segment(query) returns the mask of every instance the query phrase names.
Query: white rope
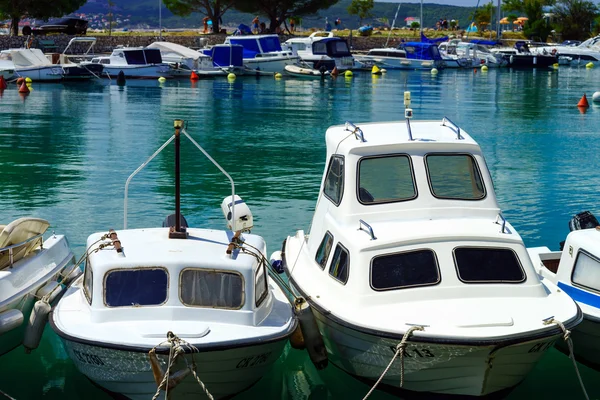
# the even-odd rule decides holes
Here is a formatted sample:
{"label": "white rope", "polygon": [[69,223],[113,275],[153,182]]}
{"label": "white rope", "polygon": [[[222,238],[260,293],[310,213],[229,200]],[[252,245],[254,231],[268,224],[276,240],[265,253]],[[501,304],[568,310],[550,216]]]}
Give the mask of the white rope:
{"label": "white rope", "polygon": [[548,325],[554,323],[558,325],[562,331],[564,335],[563,334],[563,339],[567,344],[569,351],[569,357],[572,362],[578,378],[580,386],[583,392],[585,399],[589,400],[589,398],[577,365],[574,354],[573,345],[572,341],[570,337],[571,332],[565,328],[562,322],[561,322],[553,318],[543,321],[544,325]]}
{"label": "white rope", "polygon": [[365,396],[362,400],[366,400],[372,393],[384,377],[393,364],[398,355],[400,355],[401,367],[401,374],[400,387],[403,387],[404,379],[404,355],[408,340],[414,331],[424,331],[424,326],[411,326],[405,333],[402,339],[396,347],[396,351],[390,362],[385,369],[379,378],[370,390]]}
{"label": "white rope", "polygon": [[12,400],[17,400],[6,393],[4,391],[0,390],[0,394],[6,397],[7,399]]}

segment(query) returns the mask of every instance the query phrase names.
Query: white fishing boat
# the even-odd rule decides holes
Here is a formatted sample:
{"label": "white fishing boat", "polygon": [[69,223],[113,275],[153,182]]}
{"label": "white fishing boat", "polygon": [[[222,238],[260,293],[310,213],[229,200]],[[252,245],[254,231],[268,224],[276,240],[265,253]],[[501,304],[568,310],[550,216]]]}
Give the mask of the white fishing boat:
{"label": "white fishing boat", "polygon": [[[576,215],[571,221],[570,226],[572,231],[568,235],[565,242],[561,244],[561,251],[552,251],[547,247],[537,247],[528,249],[534,265],[537,269],[540,276],[556,285],[578,303],[583,313],[583,322],[572,330],[571,335],[577,360],[595,369],[600,370],[600,277],[597,272],[600,267],[600,250],[598,246],[600,239],[599,223],[591,213],[586,212]],[[568,353],[568,347],[561,342],[557,342],[557,347],[561,350]]]}
{"label": "white fishing boat", "polygon": [[284,71],[285,66],[295,64],[299,60],[298,56],[293,55],[291,51],[283,50],[280,43],[278,35],[274,34],[268,34],[264,35],[252,35],[228,36],[225,40],[225,44],[235,44],[243,46],[243,62],[248,71],[245,72],[257,71],[260,73],[266,73],[273,74]]}
{"label": "white fishing boat", "polygon": [[[326,346],[330,362],[349,374],[377,387],[391,391],[426,392],[438,395],[474,396],[501,395],[520,383],[544,354],[563,334],[560,324],[569,330],[582,320],[580,309],[567,295],[548,280],[540,281],[520,236],[502,216],[482,150],[473,138],[449,120],[412,122],[407,121],[340,125],[331,127],[326,132],[327,162],[309,234],[301,230],[286,239],[281,252],[272,254],[274,267],[280,259],[292,287],[310,303]],[[405,116],[412,117],[412,110],[407,108]],[[405,93],[405,104],[410,102],[410,95]]]}
{"label": "white fishing boat", "polygon": [[[208,392],[216,399],[230,397],[250,387],[260,379],[281,354],[288,339],[298,324],[282,288],[267,274],[266,245],[262,237],[247,233],[254,225],[249,207],[235,193],[233,179],[182,129],[183,121],[176,120],[174,135],[127,179],[125,200],[130,180],[171,141],[175,141],[176,166],[175,171],[176,212],[166,220],[161,228],[127,229],[127,200],[125,204],[124,230],[93,233],[88,239],[84,275],[70,286],[51,314],[50,325],[61,338],[76,368],[96,384],[110,392],[133,399],[149,399],[168,383],[168,396],[173,399],[196,399]],[[179,143],[181,135],[186,136],[230,179],[232,191],[221,205],[229,230],[189,228],[179,209]]]}
{"label": "white fishing boat", "polygon": [[11,59],[10,55],[5,53],[0,53],[0,74],[5,80],[9,80],[13,79],[15,72],[15,68],[14,64]]}
{"label": "white fishing boat", "polygon": [[122,71],[126,78],[143,79],[154,79],[162,77],[168,78],[170,75],[170,68],[168,64],[163,62],[159,49],[148,49],[141,47],[127,47],[125,48],[118,48],[114,49],[110,56],[100,56],[92,58],[90,63],[95,64],[102,64],[104,68],[103,73],[103,77],[116,78],[121,71]]}
{"label": "white fishing boat", "polygon": [[299,37],[291,38],[284,42],[282,46],[283,49],[291,51],[294,56],[298,56],[302,63],[309,65],[318,70],[323,67],[330,71],[335,67],[339,71],[357,69],[361,66],[357,62],[352,54],[346,41],[339,37],[335,37],[332,32],[326,32],[318,31],[313,33],[308,37]]}
{"label": "white fishing boat", "polygon": [[[46,322],[51,303],[60,293],[64,284],[75,278],[81,271],[74,263],[74,258],[65,236],[53,234],[44,240],[43,236],[49,226],[46,220],[35,218],[20,218],[6,225],[0,225],[0,356],[24,343],[28,350],[37,348]],[[35,305],[36,312],[31,315]],[[37,299],[42,299],[36,305]]]}
{"label": "white fishing boat", "polygon": [[41,50],[36,48],[21,48],[17,49],[2,50],[0,53],[0,58],[6,62],[12,62],[14,66],[14,75],[17,77],[29,78],[35,81],[60,81],[63,77],[63,71],[61,67],[53,64],[49,61]]}
{"label": "white fishing boat", "polygon": [[436,44],[423,42],[409,42],[402,43],[396,48],[377,48],[369,50],[366,55],[356,56],[358,61],[367,65],[373,64],[380,68],[391,69],[402,69],[406,70],[427,69],[437,68],[440,69],[445,67],[445,63],[440,53]]}

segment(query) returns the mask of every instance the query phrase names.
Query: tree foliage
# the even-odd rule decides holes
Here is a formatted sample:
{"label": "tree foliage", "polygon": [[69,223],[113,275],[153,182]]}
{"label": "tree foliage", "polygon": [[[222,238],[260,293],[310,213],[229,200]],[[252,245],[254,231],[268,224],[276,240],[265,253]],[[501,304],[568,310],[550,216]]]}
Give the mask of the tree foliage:
{"label": "tree foliage", "polygon": [[562,34],[562,39],[584,40],[589,38],[592,33],[592,26],[599,13],[598,7],[590,1],[580,0],[559,0],[554,8],[553,13],[557,31]]}
{"label": "tree foliage", "polygon": [[274,32],[283,22],[289,18],[306,16],[316,14],[319,10],[329,8],[340,0],[263,0],[259,1],[253,0],[235,0],[234,8],[239,11],[266,16],[269,21],[269,31]]}
{"label": "tree foliage", "polygon": [[23,17],[47,20],[52,17],[61,17],[78,9],[85,4],[87,0],[0,0],[0,18],[7,18],[11,20],[11,35],[18,36],[18,24]]}
{"label": "tree foliage", "polygon": [[352,0],[351,4],[348,6],[347,10],[348,14],[358,16],[359,20],[359,25],[362,25],[362,21],[363,19],[372,17],[371,11],[374,6],[374,0]]}
{"label": "tree foliage", "polygon": [[515,12],[524,13],[528,19],[524,26],[523,31],[526,36],[532,38],[539,38],[543,41],[546,41],[552,30],[549,20],[544,17],[543,7],[554,5],[555,0],[503,0],[503,4],[502,9],[509,12],[513,11]]}
{"label": "tree foliage", "polygon": [[180,16],[187,16],[196,12],[207,16],[212,22],[213,33],[219,33],[221,20],[226,11],[234,6],[234,0],[162,0],[166,7],[174,14]]}
{"label": "tree foliage", "polygon": [[492,23],[492,17],[494,13],[495,8],[492,2],[490,2],[481,7],[477,8],[473,15],[473,19],[476,24],[481,27],[481,25],[488,25]]}

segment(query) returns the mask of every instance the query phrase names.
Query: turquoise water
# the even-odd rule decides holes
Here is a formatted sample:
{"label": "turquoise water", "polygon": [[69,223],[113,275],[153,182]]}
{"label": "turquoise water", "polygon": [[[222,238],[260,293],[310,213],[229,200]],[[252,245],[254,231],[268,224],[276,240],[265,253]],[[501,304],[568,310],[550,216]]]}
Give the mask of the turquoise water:
{"label": "turquoise water", "polygon": [[[271,252],[279,248],[285,236],[309,225],[325,160],[324,133],[328,126],[350,120],[354,123],[403,119],[403,91],[411,90],[415,119],[441,119],[445,115],[471,134],[483,148],[503,213],[520,232],[528,246],[546,245],[555,250],[568,232],[567,222],[574,213],[588,209],[599,215],[600,173],[600,107],[592,105],[584,115],[575,107],[582,95],[600,91],[600,71],[563,67],[557,71],[442,71],[436,76],[416,71],[392,71],[380,78],[357,72],[352,79],[320,81],[262,78],[239,78],[231,84],[224,79],[200,81],[193,86],[188,80],[166,83],[129,81],[124,88],[104,84],[34,84],[32,93],[23,100],[13,86],[0,96],[0,224],[28,214],[48,219],[57,233],[66,233],[77,256],[81,255],[89,233],[123,227],[123,196],[125,179],[172,134],[172,119],[181,118],[188,122],[188,131],[233,176],[237,192],[250,205],[255,219],[255,231],[266,238]],[[18,399],[102,399],[109,398],[74,369],[57,337],[47,328],[40,348],[29,356],[20,348],[0,358],[0,389]],[[313,399],[362,398],[369,388],[331,366],[317,373],[305,353],[289,348],[267,376],[237,399]],[[184,146],[182,172],[182,209],[190,225],[224,229],[220,201],[230,193],[229,183],[194,147]],[[164,217],[172,212],[172,149],[168,149],[133,180],[130,191],[128,227],[160,226]],[[582,397],[572,364],[566,356],[552,349],[509,399]],[[579,365],[591,398],[600,398],[600,373]],[[387,394],[377,393],[370,398],[389,399]]]}

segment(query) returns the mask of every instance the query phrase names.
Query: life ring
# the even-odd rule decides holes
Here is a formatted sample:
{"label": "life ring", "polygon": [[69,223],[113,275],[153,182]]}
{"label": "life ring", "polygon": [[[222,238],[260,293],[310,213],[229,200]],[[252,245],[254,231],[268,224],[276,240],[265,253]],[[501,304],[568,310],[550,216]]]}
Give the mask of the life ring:
{"label": "life ring", "polygon": [[556,55],[557,51],[556,47],[555,49],[554,47],[551,52],[551,53],[553,56]]}

